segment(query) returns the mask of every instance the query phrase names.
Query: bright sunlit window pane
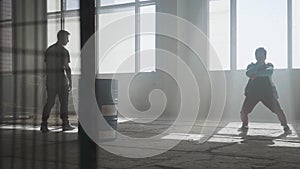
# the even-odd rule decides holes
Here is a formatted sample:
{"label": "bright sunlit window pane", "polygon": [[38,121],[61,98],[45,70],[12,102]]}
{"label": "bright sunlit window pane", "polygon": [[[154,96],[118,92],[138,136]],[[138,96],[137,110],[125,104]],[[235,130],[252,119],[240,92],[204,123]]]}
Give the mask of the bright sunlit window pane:
{"label": "bright sunlit window pane", "polygon": [[69,42],[66,46],[70,54],[71,60],[70,66],[73,74],[79,74],[80,72],[80,32],[80,21],[78,16],[74,17],[69,17],[65,18],[65,30],[66,30],[71,33],[70,34],[69,38]]}
{"label": "bright sunlit window pane", "polygon": [[48,14],[50,12],[56,12],[61,10],[61,1],[59,0],[47,0],[47,10]]}
{"label": "bright sunlit window pane", "polygon": [[[156,25],[155,14],[155,5],[150,5],[152,6],[145,6],[140,8],[141,15],[140,22],[140,29],[141,33],[140,40],[140,53],[141,51],[140,58],[140,71],[143,72],[148,72],[155,71],[155,29]],[[143,53],[143,51],[145,51],[148,50],[148,52]]]}
{"label": "bright sunlit window pane", "polygon": [[60,19],[58,18],[54,19],[48,19],[47,28],[47,39],[48,37],[47,41],[48,47],[53,44],[57,42],[57,33],[61,28]]}
{"label": "bright sunlit window pane", "polygon": [[[135,18],[134,16],[135,12],[133,8],[132,10],[128,11],[117,11],[110,13],[100,14],[98,18],[98,24],[99,28],[98,39],[99,66],[99,70],[98,72],[103,74],[106,73],[135,73]],[[129,18],[130,22],[125,25],[121,25],[127,29],[120,29],[120,25],[116,25],[119,27],[114,27],[110,24],[118,21],[118,20],[129,16],[133,16]],[[110,50],[104,49],[102,44],[106,44],[110,37],[112,37],[115,39],[119,39],[117,43],[110,46]],[[104,35],[101,29],[108,26],[110,30],[109,35]],[[122,36],[122,33],[115,31],[126,31],[127,38],[123,37],[116,37],[118,36]]]}
{"label": "bright sunlit window pane", "polygon": [[212,70],[229,70],[230,68],[230,0],[210,0],[209,3],[209,40],[212,46],[209,49],[209,69]]}
{"label": "bright sunlit window pane", "polygon": [[264,47],[267,51],[267,62],[270,62],[274,64],[275,68],[287,68],[287,0],[237,0],[237,69],[245,69],[249,63],[256,62],[254,53],[256,48],[260,47]]}
{"label": "bright sunlit window pane", "polygon": [[80,2],[79,4],[79,2],[81,1],[77,0],[66,0],[66,10],[74,10],[79,9]]}
{"label": "bright sunlit window pane", "polygon": [[300,1],[298,0],[293,0],[292,3],[293,7],[292,12],[293,10],[292,18],[293,18],[292,22],[293,24],[292,28],[293,30],[292,34],[293,46],[293,51],[292,56],[293,54],[293,58],[292,63],[293,61],[292,67],[295,68],[299,69],[300,67],[300,32]]}
{"label": "bright sunlit window pane", "polygon": [[107,6],[114,5],[123,4],[135,2],[135,0],[101,0],[100,2],[100,6]]}

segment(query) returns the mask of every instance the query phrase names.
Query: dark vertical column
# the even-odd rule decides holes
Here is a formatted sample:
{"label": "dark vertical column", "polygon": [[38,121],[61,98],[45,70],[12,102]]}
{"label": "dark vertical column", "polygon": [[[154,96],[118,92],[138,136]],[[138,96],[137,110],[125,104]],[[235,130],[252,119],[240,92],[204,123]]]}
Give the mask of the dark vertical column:
{"label": "dark vertical column", "polygon": [[[95,32],[95,0],[80,0],[80,14],[81,44],[81,49],[87,41]],[[83,169],[96,169],[97,164],[96,163],[96,145],[89,137],[85,132],[81,126],[79,122],[78,125],[79,130],[80,152],[80,168]],[[94,65],[84,65],[82,61],[81,68],[82,73],[86,68],[92,66],[96,66]],[[85,60],[85,56],[81,56],[81,60]],[[79,102],[81,101],[79,98]]]}
{"label": "dark vertical column", "polygon": [[[41,1],[37,0],[40,4],[41,2],[41,7],[43,12],[39,12],[39,16],[42,17],[41,20],[43,23],[41,29],[43,29],[42,34],[41,36],[43,37],[39,44],[41,45],[40,51],[42,54],[40,55],[41,63],[40,67],[42,76],[45,76],[44,54],[45,51],[48,46],[47,42],[48,40],[48,36],[47,34],[48,30],[48,26],[47,19],[48,21],[47,8],[47,1]],[[48,156],[50,152],[47,151],[50,150],[49,145],[50,136],[47,134],[42,134],[42,145],[41,154],[37,153],[37,155],[40,155],[42,160],[42,168],[44,169],[48,169],[48,161],[49,157]],[[44,104],[45,104],[46,94],[47,96],[46,91],[45,82],[42,83],[43,87],[43,91],[40,95],[42,104],[40,105],[42,106],[41,110],[42,110],[40,113],[42,114]]]}
{"label": "dark vertical column", "polygon": [[[2,125],[2,123],[3,113],[2,113],[4,110],[2,106],[3,100],[3,96],[1,93],[0,98],[0,125]],[[3,93],[3,82],[2,80],[3,78],[1,74],[2,72],[0,72],[0,87],[0,92]],[[2,136],[2,129],[0,129],[0,149],[3,150],[2,145],[3,145],[2,141],[3,137]],[[0,57],[3,55],[1,54],[5,52],[2,50],[2,46],[5,46],[2,43],[1,38],[0,41]],[[0,169],[2,168],[2,167],[3,161],[2,163],[2,158],[0,158]],[[1,25],[0,28],[0,36],[2,36],[2,30],[3,32]],[[0,9],[2,9],[2,4],[0,1]],[[2,151],[0,151],[0,157],[2,157]],[[2,18],[2,13],[0,13],[0,18]],[[1,71],[2,66],[1,64],[0,69],[0,71]]]}
{"label": "dark vertical column", "polygon": [[[18,29],[17,22],[18,24],[17,17],[17,12],[13,12],[12,14],[13,36],[13,54],[12,52],[13,70],[13,105],[17,105],[17,67],[18,63],[17,55],[19,54],[17,48],[17,43],[19,39],[17,36],[17,33],[16,33]],[[16,130],[13,130],[12,133],[11,140],[12,138],[11,151],[11,152],[15,152],[15,146],[14,146],[16,143],[15,138],[16,140]],[[13,106],[13,125],[15,128],[16,120],[16,113],[17,111],[16,106]],[[15,168],[15,162],[14,164],[15,157],[15,153],[13,153],[10,163],[10,168]],[[13,11],[17,11],[17,2],[16,0],[12,0],[12,9]]]}
{"label": "dark vertical column", "polygon": [[61,7],[60,11],[61,9],[60,23],[61,23],[60,27],[61,25],[60,29],[63,30],[64,28],[64,18],[65,14],[64,16],[65,8],[65,0],[61,0],[60,3]]}
{"label": "dark vertical column", "polygon": [[[21,17],[20,16],[21,20],[21,51],[20,56],[22,57],[21,60],[21,65],[20,76],[21,84],[22,88],[20,92],[21,98],[21,113],[18,112],[18,117],[20,113],[20,115],[24,115],[26,104],[27,93],[26,92],[26,84],[27,68],[26,61],[28,57],[26,56],[28,56],[26,52],[27,48],[26,41],[27,40],[26,33],[28,27],[27,24],[27,20],[26,16],[28,13],[26,7],[27,0],[24,0],[22,4]],[[22,130],[21,132],[22,146],[21,152],[22,156],[22,166],[26,169],[26,149],[27,145],[25,139],[26,141],[26,131]],[[23,119],[22,121],[22,125],[26,125]]]}
{"label": "dark vertical column", "polygon": [[[59,163],[61,148],[60,150],[61,146],[60,146],[61,144],[60,135],[55,135],[55,137],[56,143],[60,143],[59,144],[55,144],[55,148],[54,152],[55,156],[55,169],[59,169],[60,165]],[[60,29],[63,30],[64,28],[64,0],[60,0]],[[55,109],[55,123],[56,125],[60,123],[59,122],[60,116],[59,117],[60,111],[59,107],[56,100],[55,107],[52,109]]]}
{"label": "dark vertical column", "polygon": [[[34,95],[33,93],[34,99],[33,121],[33,126],[37,126],[38,124],[37,125],[38,103],[38,92],[36,84],[38,83],[37,79],[39,72],[38,71],[39,65],[38,67],[39,60],[38,53],[39,47],[38,36],[37,33],[34,37],[34,73],[34,85],[35,83],[34,91]],[[34,130],[32,133],[32,150],[31,159],[32,157],[31,165],[31,169],[35,169],[36,153],[36,142],[37,134]],[[34,22],[35,20],[37,24],[34,25],[34,32],[39,32],[39,20],[40,22],[38,15],[39,17],[38,10],[39,4],[39,0],[34,0]]]}
{"label": "dark vertical column", "polygon": [[[135,35],[136,33],[135,38],[135,72],[139,72],[140,70],[140,38],[141,38],[139,33],[140,31],[140,5],[139,3],[135,3]],[[138,2],[138,0],[134,1],[137,2]]]}

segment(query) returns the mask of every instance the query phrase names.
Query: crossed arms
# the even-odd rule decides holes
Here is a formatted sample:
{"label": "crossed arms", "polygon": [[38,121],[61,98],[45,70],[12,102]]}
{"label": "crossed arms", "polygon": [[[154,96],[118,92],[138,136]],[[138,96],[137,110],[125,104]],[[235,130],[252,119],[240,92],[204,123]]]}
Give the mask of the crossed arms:
{"label": "crossed arms", "polygon": [[246,74],[249,78],[254,79],[257,77],[271,77],[273,73],[273,66],[274,68],[273,64],[269,63],[260,65],[256,63],[257,64],[250,63],[252,64],[248,65],[247,69]]}

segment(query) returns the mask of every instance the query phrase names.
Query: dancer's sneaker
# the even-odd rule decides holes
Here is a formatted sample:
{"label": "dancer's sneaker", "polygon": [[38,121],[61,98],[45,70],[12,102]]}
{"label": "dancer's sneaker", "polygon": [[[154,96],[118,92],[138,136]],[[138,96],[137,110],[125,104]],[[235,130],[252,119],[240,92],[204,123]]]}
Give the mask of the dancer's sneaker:
{"label": "dancer's sneaker", "polygon": [[244,126],[244,125],[237,130],[240,131],[244,132],[248,131],[249,127],[248,126]]}
{"label": "dancer's sneaker", "polygon": [[62,125],[62,129],[63,131],[67,131],[75,129],[76,128],[69,123],[64,124]]}

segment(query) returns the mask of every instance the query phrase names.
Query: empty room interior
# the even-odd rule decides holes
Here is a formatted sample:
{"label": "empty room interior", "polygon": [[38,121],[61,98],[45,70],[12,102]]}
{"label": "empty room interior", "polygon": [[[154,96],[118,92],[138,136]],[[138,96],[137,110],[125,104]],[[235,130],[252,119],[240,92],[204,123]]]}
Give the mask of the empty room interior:
{"label": "empty room interior", "polygon": [[299,169],[300,141],[300,29],[300,0],[294,0],[45,0],[0,0],[0,169],[19,169],[23,168],[54,169],[110,169],[119,168],[140,169],[144,168],[155,169],[211,169],[215,168],[242,169],[280,169],[284,168]]}

